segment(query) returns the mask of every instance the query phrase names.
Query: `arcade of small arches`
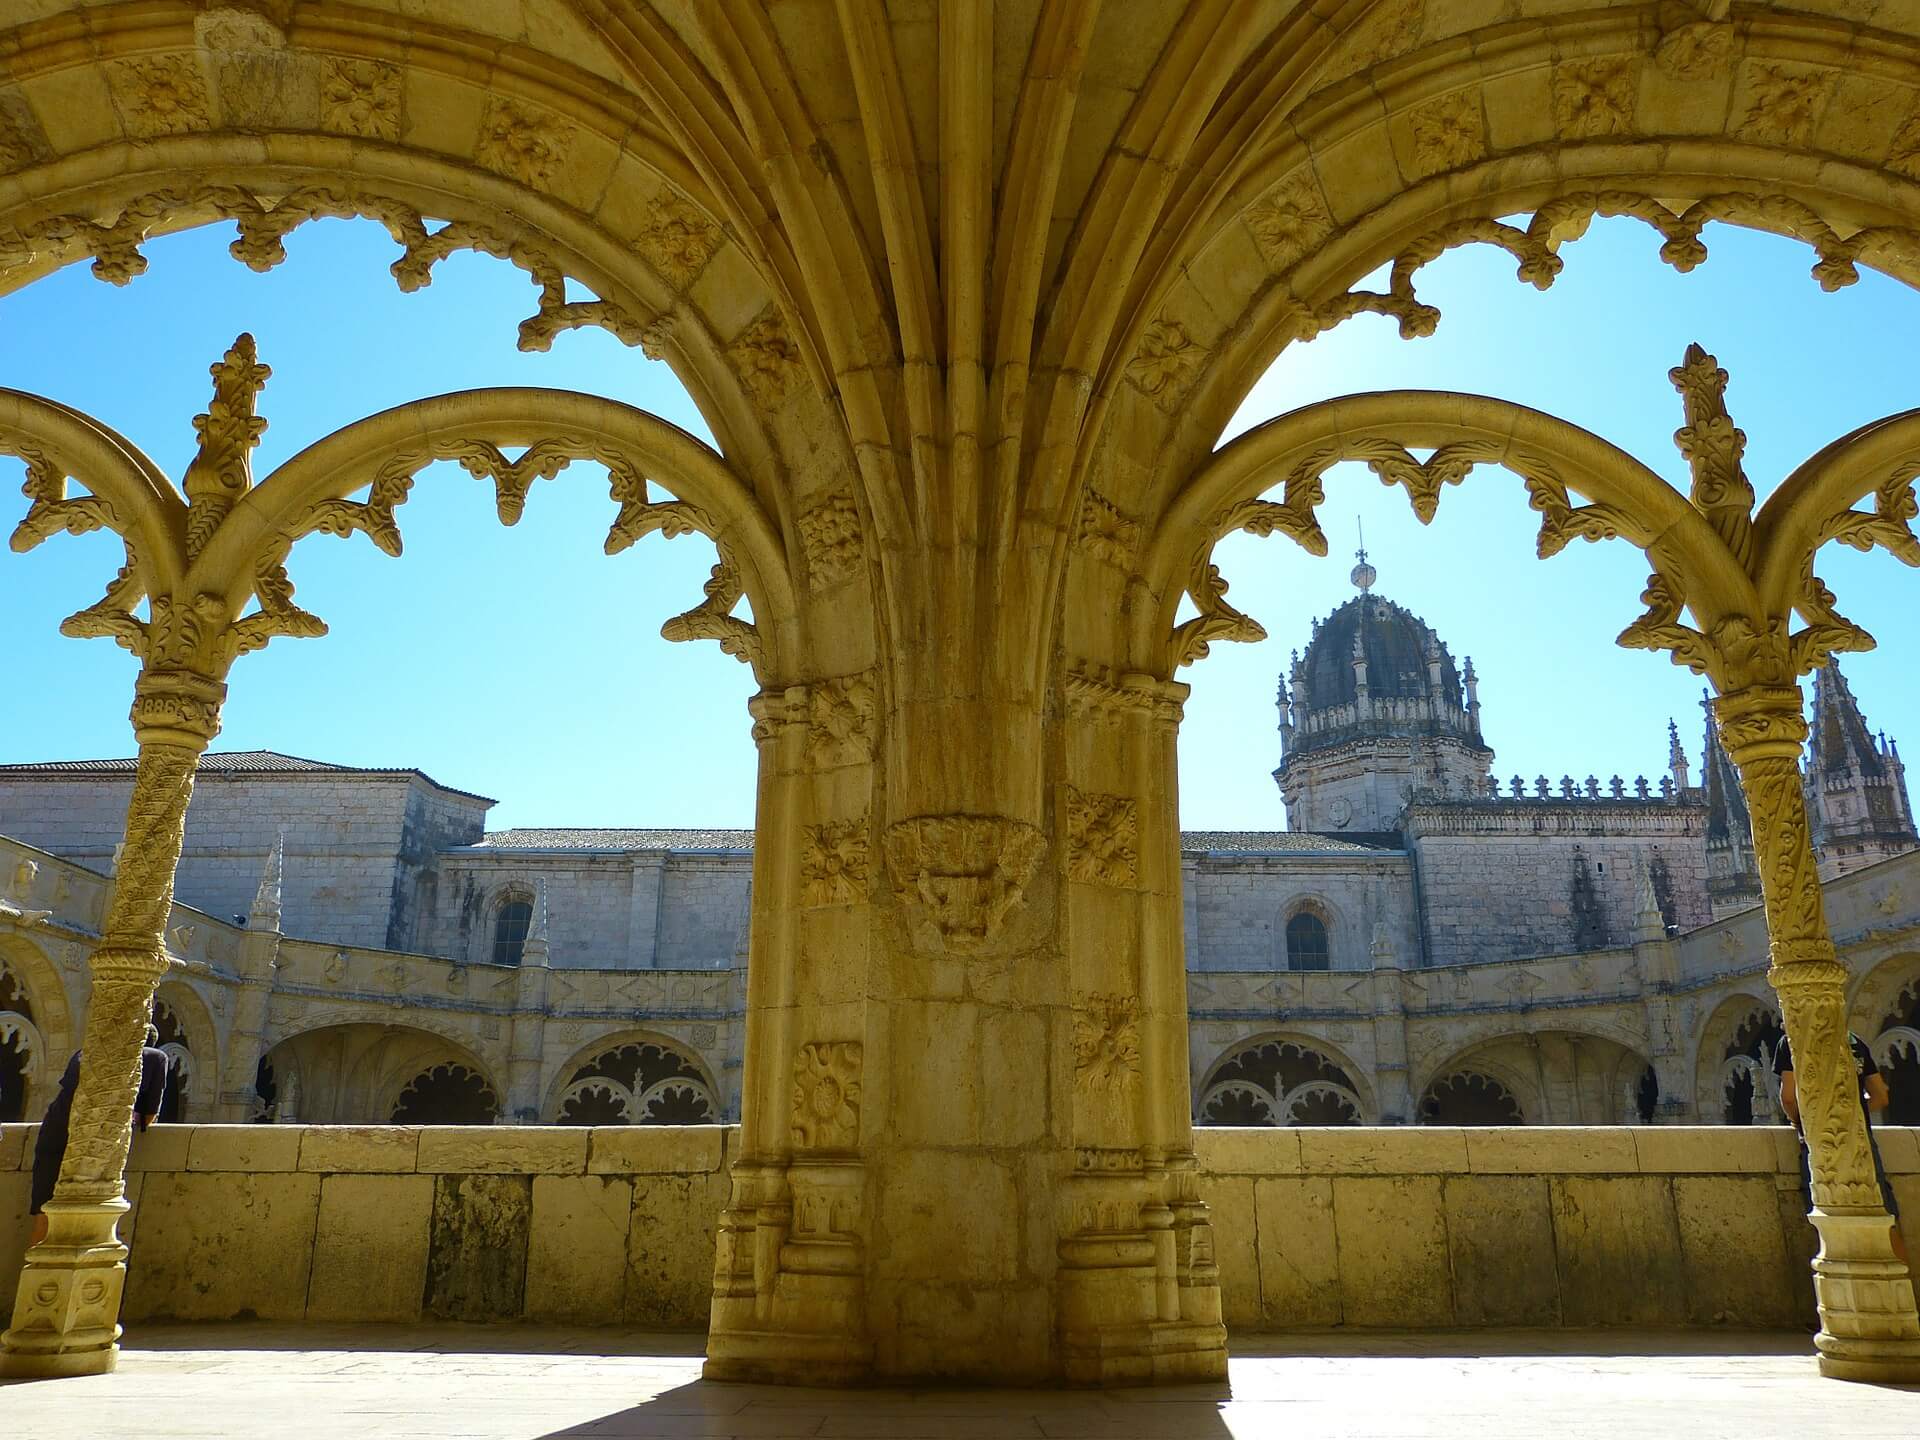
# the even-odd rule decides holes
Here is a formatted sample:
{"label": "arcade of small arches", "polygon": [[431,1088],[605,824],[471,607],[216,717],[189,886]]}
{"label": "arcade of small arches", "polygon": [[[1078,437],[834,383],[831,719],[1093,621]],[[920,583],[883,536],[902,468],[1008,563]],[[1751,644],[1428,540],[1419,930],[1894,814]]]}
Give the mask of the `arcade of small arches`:
{"label": "arcade of small arches", "polygon": [[[110,1364],[125,1263],[117,1241],[133,1051],[170,969],[164,935],[185,810],[241,654],[326,627],[294,603],[289,554],[315,532],[401,549],[396,509],[433,459],[491,477],[502,520],[517,520],[532,480],[576,462],[604,467],[617,508],[607,547],[700,531],[719,554],[704,596],[663,633],[713,641],[752,667],[761,769],[739,1162],[717,1252],[707,1372],[725,1378],[843,1382],[878,1376],[1100,1381],[1217,1378],[1226,1364],[1212,1232],[1194,1182],[1180,919],[1174,749],[1187,664],[1265,630],[1229,603],[1212,544],[1236,529],[1328,548],[1316,514],[1332,464],[1362,459],[1430,519],[1447,486],[1488,465],[1523,480],[1547,558],[1574,540],[1628,542],[1649,557],[1644,613],[1620,638],[1702,672],[1752,811],[1776,989],[1807,1097],[1825,1371],[1858,1380],[1920,1377],[1920,1316],[1892,1261],[1844,1044],[1848,977],[1823,910],[1801,787],[1802,677],[1872,643],[1813,572],[1830,541],[1919,563],[1920,415],[1896,416],[1835,443],[1757,503],[1716,362],[1700,347],[1677,359],[1687,493],[1591,433],[1489,397],[1401,392],[1328,401],[1213,447],[1254,381],[1281,350],[1362,312],[1393,316],[1412,338],[1441,318],[1417,291],[1420,267],[1454,245],[1498,245],[1542,288],[1594,216],[1630,215],[1657,232],[1663,262],[1692,269],[1711,221],[1801,237],[1822,287],[1850,285],[1863,264],[1920,284],[1920,15],[1910,7],[1732,3],[1452,5],[1442,0],[1041,6],[1031,29],[987,9],[541,0],[481,7],[394,0],[40,0],[0,38],[0,287],[82,260],[122,284],[141,273],[149,234],[237,220],[236,258],[269,268],[291,229],[318,216],[374,217],[404,249],[394,276],[414,288],[457,249],[509,258],[539,290],[521,346],[596,325],[670,363],[709,422],[718,450],[618,402],[523,390],[443,396],[350,424],[254,484],[264,363],[244,336],[218,365],[196,457],[177,485],[98,419],[0,391],[0,442],[27,462],[29,508],[14,545],[106,528],[126,543],[126,564],[66,633],[117,639],[143,662],[131,717],[140,754],[123,861],[94,956],[82,1075],[50,1239],[28,1256],[5,1363],[42,1373]],[[1490,1034],[1426,1082],[1420,1103],[1499,1118],[1535,1104],[1621,1105],[1669,1055],[1554,1030],[1524,1057]],[[1237,1051],[1200,1103],[1280,1119],[1366,1114],[1365,1077],[1290,1035]],[[692,1079],[649,1070],[644,1047],[563,1082],[576,1113],[688,1106]],[[463,1060],[381,1054],[393,1106],[419,1114],[511,1093]],[[331,1040],[295,1040],[272,1080],[315,1104]],[[38,989],[7,1033],[10,1054],[55,1045]],[[982,1199],[1015,1166],[1063,1192]],[[197,1017],[166,994],[175,1046],[191,1053]],[[787,1244],[796,1214],[837,1223],[816,1245]],[[1067,1097],[1007,1082],[1013,1069],[1063,1077]],[[911,1080],[953,1074],[969,1105]],[[974,1257],[952,1235],[1003,1237]]]}

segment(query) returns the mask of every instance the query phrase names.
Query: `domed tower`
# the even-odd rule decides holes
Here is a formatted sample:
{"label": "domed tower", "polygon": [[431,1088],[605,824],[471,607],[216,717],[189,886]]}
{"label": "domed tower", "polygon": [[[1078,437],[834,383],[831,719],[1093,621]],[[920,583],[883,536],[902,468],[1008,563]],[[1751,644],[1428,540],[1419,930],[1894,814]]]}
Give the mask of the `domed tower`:
{"label": "domed tower", "polygon": [[1486,794],[1493,752],[1481,738],[1477,683],[1470,658],[1458,671],[1446,646],[1420,618],[1371,592],[1378,575],[1361,548],[1351,579],[1360,593],[1316,626],[1310,644],[1292,660],[1291,688],[1283,677],[1279,698],[1283,759],[1274,776],[1281,790],[1292,830],[1325,832],[1391,831],[1409,798],[1422,792],[1461,797]]}

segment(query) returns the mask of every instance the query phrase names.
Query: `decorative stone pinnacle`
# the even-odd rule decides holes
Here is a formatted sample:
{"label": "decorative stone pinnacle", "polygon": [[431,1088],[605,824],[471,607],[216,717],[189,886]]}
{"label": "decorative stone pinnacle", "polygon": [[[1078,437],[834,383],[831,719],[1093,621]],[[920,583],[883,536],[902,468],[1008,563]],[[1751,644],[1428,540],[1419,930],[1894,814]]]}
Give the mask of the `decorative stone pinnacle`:
{"label": "decorative stone pinnacle", "polygon": [[249,928],[279,932],[282,922],[285,828],[277,830],[275,841],[267,857],[248,921]]}
{"label": "decorative stone pinnacle", "polygon": [[528,931],[522,949],[522,966],[547,966],[550,954],[548,923],[549,918],[545,882],[536,880],[534,897]]}

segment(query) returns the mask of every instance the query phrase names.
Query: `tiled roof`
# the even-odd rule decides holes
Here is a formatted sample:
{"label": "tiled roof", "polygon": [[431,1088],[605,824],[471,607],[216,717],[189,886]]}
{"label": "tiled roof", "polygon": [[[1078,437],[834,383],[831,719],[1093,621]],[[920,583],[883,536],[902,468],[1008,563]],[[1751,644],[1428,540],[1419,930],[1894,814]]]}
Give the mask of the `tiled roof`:
{"label": "tiled roof", "polygon": [[[260,774],[323,773],[353,775],[416,776],[437,789],[495,803],[488,797],[442,785],[423,772],[410,767],[364,767],[333,764],[266,750],[250,750],[230,752],[208,752],[201,757],[196,770],[206,774]],[[138,764],[134,758],[106,759],[38,762],[0,765],[0,776],[20,777],[47,774],[99,775],[131,775]]]}
{"label": "tiled roof", "polygon": [[755,833],[749,829],[597,828],[514,828],[489,833],[475,846],[465,848],[503,850],[610,850],[752,851]]}
{"label": "tiled roof", "polygon": [[1311,832],[1279,831],[1183,831],[1181,835],[1182,852],[1227,853],[1321,853],[1334,852],[1359,854],[1403,850],[1404,845],[1399,836],[1389,832],[1364,832],[1341,836]]}

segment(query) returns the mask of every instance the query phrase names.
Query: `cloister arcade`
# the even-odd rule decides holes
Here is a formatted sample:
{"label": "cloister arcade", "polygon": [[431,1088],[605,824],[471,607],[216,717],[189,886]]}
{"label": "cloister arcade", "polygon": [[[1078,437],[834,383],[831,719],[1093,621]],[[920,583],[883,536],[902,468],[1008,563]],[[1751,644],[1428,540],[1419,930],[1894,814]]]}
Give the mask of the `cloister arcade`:
{"label": "cloister arcade", "polygon": [[[140,757],[122,864],[93,961],[83,1072],[48,1240],[30,1253],[4,1350],[15,1373],[73,1373],[111,1365],[126,1250],[115,1240],[140,1032],[167,967],[163,932],[193,776],[248,651],[325,628],[292,601],[297,542],[323,532],[401,551],[397,510],[428,460],[454,457],[493,480],[501,519],[515,519],[533,479],[575,462],[604,466],[617,507],[606,548],[698,530],[719,549],[707,593],[664,633],[714,641],[753,669],[760,768],[740,1151],[718,1241],[707,1374],[762,1379],[1176,1380],[1223,1374],[1225,1341],[1209,1216],[1194,1184],[1173,750],[1190,666],[1215,643],[1261,636],[1210,557],[1223,533],[1284,534],[1319,554],[1326,469],[1361,459],[1429,519],[1448,487],[1483,465],[1519,476],[1549,558],[1575,540],[1624,540],[1648,556],[1645,612],[1620,638],[1703,673],[1754,818],[1777,992],[1796,1054],[1812,1152],[1822,1368],[1844,1378],[1920,1375],[1920,1321],[1874,1185],[1846,1047],[1846,977],[1823,914],[1799,783],[1803,675],[1871,642],[1813,572],[1831,541],[1919,563],[1920,416],[1895,416],[1835,441],[1758,501],[1718,363],[1701,347],[1674,358],[1687,493],[1597,435],[1493,397],[1409,392],[1358,395],[1299,409],[1214,449],[1247,389],[1284,348],[1365,312],[1422,336],[1441,318],[1418,291],[1420,267],[1455,245],[1498,245],[1541,287],[1596,214],[1644,220],[1668,265],[1700,265],[1710,221],[1802,238],[1820,286],[1846,287],[1864,264],[1920,284],[1920,14],[1900,5],[1701,0],[1595,5],[1404,0],[913,6],[531,0],[475,8],[449,0],[26,0],[0,38],[0,287],[85,260],[107,281],[136,277],[148,235],[234,219],[237,260],[271,267],[288,232],[315,216],[371,216],[404,247],[397,280],[417,288],[447,254],[470,248],[519,264],[539,290],[520,345],[596,325],[672,364],[719,448],[616,400],[522,390],[450,394],[348,424],[255,483],[264,358],[244,335],[218,364],[195,459],[176,482],[97,418],[32,395],[0,391],[0,447],[26,461],[29,505],[14,547],[103,528],[125,540],[126,564],[65,632],[117,640],[142,661],[131,717]],[[1338,1106],[1363,1097],[1329,1077],[1293,1104]],[[845,705],[859,722],[835,736],[816,717]]]}

